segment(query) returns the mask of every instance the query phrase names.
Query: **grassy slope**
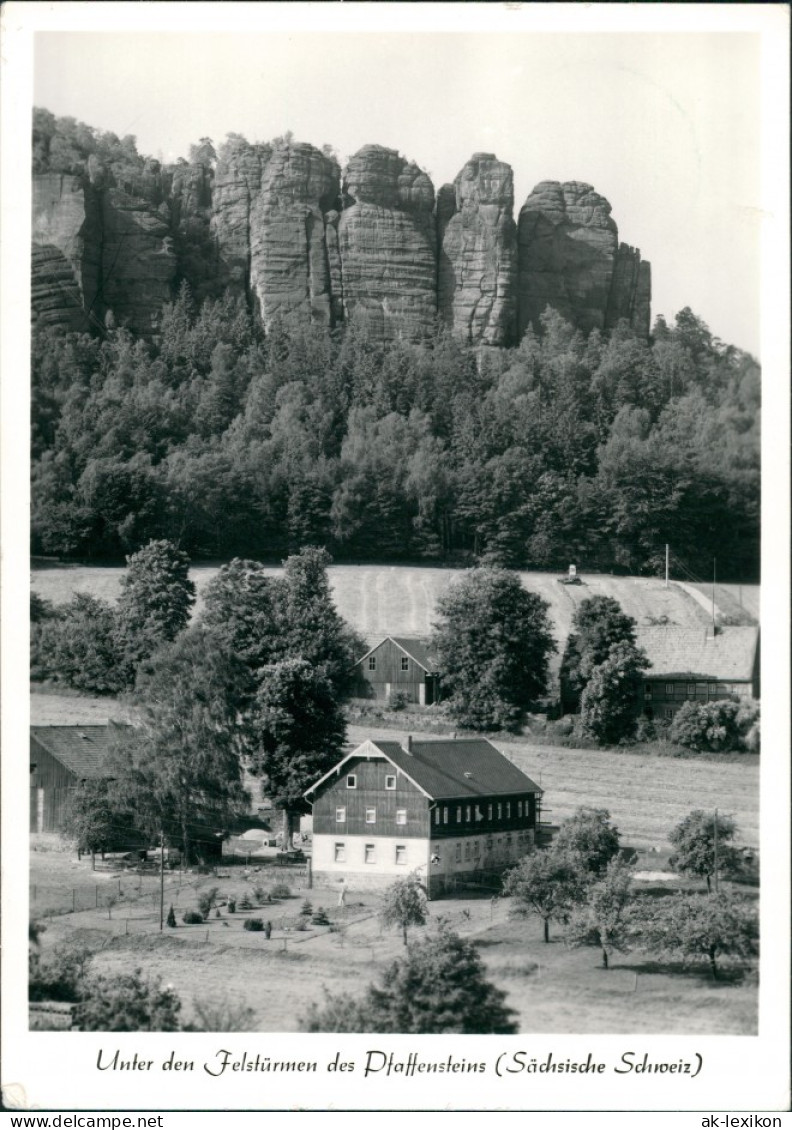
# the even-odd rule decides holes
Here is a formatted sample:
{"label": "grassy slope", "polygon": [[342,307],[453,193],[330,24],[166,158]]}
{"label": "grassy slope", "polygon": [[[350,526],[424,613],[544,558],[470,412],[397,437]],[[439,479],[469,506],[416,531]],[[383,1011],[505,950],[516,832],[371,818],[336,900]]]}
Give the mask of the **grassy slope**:
{"label": "grassy slope", "polygon": [[[331,566],[329,573],[335,601],[341,615],[372,643],[386,634],[424,636],[430,633],[437,600],[451,582],[462,574],[459,570],[408,566]],[[583,586],[561,586],[554,573],[522,572],[523,585],[547,599],[559,649],[553,667],[557,667],[576,605],[589,596],[602,595],[613,597],[640,624],[647,624],[650,618],[667,617],[668,622],[686,627],[707,623],[707,611],[673,582],[667,590],[662,579],[586,574]],[[123,568],[49,565],[33,569],[32,589],[57,604],[68,601],[74,592],[87,592],[111,602],[117,599]],[[217,566],[200,565],[191,570],[198,594],[197,610],[201,608],[203,590],[217,571]],[[742,586],[745,606],[758,605],[758,586]],[[273,566],[271,571],[274,576],[281,571]]]}

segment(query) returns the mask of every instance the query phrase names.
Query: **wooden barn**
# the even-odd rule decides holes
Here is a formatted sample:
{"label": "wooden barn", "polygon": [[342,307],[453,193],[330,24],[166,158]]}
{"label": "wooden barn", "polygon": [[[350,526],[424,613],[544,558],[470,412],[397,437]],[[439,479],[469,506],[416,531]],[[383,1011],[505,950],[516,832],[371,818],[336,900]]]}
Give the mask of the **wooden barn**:
{"label": "wooden barn", "polygon": [[398,741],[368,740],[351,752],[305,793],[313,808],[312,866],[316,877],[353,889],[380,888],[411,872],[418,874],[432,896],[438,896],[459,882],[501,871],[534,848],[542,790],[486,739],[408,740],[403,747]]}
{"label": "wooden barn", "polygon": [[107,725],[69,726],[32,726],[30,732],[30,831],[35,832],[60,832],[63,827],[71,796],[85,781],[99,779],[106,776],[105,761],[114,738],[130,728],[110,721]]}
{"label": "wooden barn", "polygon": [[396,694],[403,694],[406,701],[430,706],[439,700],[439,676],[432,668],[426,646],[420,639],[388,636],[369,650],[355,665],[360,692],[370,697],[387,700]]}
{"label": "wooden barn", "polygon": [[670,720],[685,701],[704,702],[729,698],[758,699],[760,695],[759,628],[752,626],[721,627],[714,632],[712,628],[683,628],[672,626],[638,627],[636,644],[646,652],[652,667],[643,675],[640,702],[643,713],[649,717]]}

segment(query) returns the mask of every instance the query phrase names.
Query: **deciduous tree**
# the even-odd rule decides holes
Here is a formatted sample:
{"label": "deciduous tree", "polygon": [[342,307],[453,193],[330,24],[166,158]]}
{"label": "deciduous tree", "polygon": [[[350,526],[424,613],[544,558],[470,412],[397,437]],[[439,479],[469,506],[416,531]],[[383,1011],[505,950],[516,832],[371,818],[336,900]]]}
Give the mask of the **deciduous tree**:
{"label": "deciduous tree", "polygon": [[542,918],[545,944],[550,941],[549,930],[551,921],[566,922],[573,908],[585,897],[587,886],[591,878],[580,857],[566,848],[555,845],[545,851],[537,851],[523,858],[518,865],[507,873],[504,883],[503,895],[515,899],[509,911],[513,917],[524,917],[533,913]]}
{"label": "deciduous tree", "polygon": [[669,834],[669,840],[675,850],[669,861],[671,867],[680,873],[706,879],[707,891],[711,892],[711,880],[717,871],[727,876],[739,869],[740,854],[733,842],[737,827],[735,822],[730,816],[696,809],[690,812]]}
{"label": "deciduous tree", "polygon": [[576,810],[575,814],[561,823],[554,845],[557,850],[568,852],[579,858],[585,870],[595,875],[602,874],[610,862],[619,852],[620,836],[617,828],[611,824],[609,810],[582,806]]}
{"label": "deciduous tree", "polygon": [[404,946],[407,946],[407,931],[409,926],[421,926],[425,924],[427,916],[427,900],[424,887],[415,875],[410,875],[391,884],[384,892],[380,912],[380,919],[385,926],[397,926],[402,930]]}
{"label": "deciduous tree", "polygon": [[608,864],[603,877],[590,887],[585,905],[572,915],[566,933],[567,943],[574,946],[596,945],[601,949],[603,968],[609,968],[610,957],[614,951],[625,952],[629,946],[630,927],[627,912],[632,895],[632,866],[615,856]]}
{"label": "deciduous tree", "polygon": [[746,899],[736,898],[722,892],[713,897],[698,895],[679,895],[662,901],[651,914],[647,913],[639,934],[639,944],[651,952],[707,960],[714,979],[719,977],[718,957],[723,956],[746,960],[757,956],[759,947],[759,928],[756,904]]}
{"label": "deciduous tree", "polygon": [[581,697],[581,724],[584,733],[596,739],[600,743],[615,743],[634,734],[638,715],[637,705],[638,701],[639,681],[644,670],[650,665],[644,652],[627,641],[611,645],[607,658],[591,670]]}
{"label": "deciduous tree", "polygon": [[552,636],[547,603],[539,596],[524,589],[517,573],[495,568],[473,569],[451,586],[438,602],[438,619],[434,626],[433,649],[443,676],[444,696],[450,712],[462,725],[481,730],[498,728],[517,729],[527,708],[546,691],[549,655],[557,648]]}
{"label": "deciduous tree", "polygon": [[158,647],[173,640],[187,626],[195,599],[195,587],[188,574],[190,559],[169,540],[153,541],[127,559],[127,571],[122,579],[117,611],[118,635],[131,675],[130,682],[134,680],[134,673],[142,660],[155,652]]}

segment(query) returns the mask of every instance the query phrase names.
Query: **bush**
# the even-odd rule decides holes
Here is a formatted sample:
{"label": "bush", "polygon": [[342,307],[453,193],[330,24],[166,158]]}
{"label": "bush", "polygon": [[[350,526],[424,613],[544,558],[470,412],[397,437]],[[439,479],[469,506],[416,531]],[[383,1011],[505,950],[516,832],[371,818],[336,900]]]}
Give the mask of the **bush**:
{"label": "bush", "polygon": [[243,924],[243,928],[248,931],[259,932],[264,930],[264,925],[262,919],[258,918],[247,918]]}
{"label": "bush", "polygon": [[169,928],[176,928],[177,924],[174,909],[171,904],[167,917],[166,922]]}
{"label": "bush", "polygon": [[159,977],[144,981],[140,968],[128,974],[115,973],[111,976],[98,976],[87,982],[80,1000],[74,1007],[72,1017],[73,1028],[80,1031],[179,1031],[178,1015],[181,1007],[181,1001],[169,986],[161,990]]}
{"label": "bush", "polygon": [[656,740],[657,736],[657,731],[654,720],[645,716],[641,716],[637,722],[635,732],[635,740],[640,743],[650,742]]}
{"label": "bush", "polygon": [[87,947],[78,944],[70,945],[63,943],[55,947],[45,959],[41,959],[38,953],[31,953],[29,959],[29,1000],[39,1000],[75,1001],[79,999],[87,967],[93,955]]}
{"label": "bush", "polygon": [[231,914],[235,913],[237,904],[236,898],[229,897],[227,905],[228,913]]}
{"label": "bush", "polygon": [[410,698],[404,691],[395,691],[390,693],[388,700],[388,707],[391,711],[396,712],[405,710],[410,703]]}
{"label": "bush", "polygon": [[254,889],[253,893],[258,904],[263,904],[267,899],[267,893],[261,885],[257,885]]}
{"label": "bush", "polygon": [[309,899],[305,899],[301,907],[300,913],[304,916],[309,917],[313,914],[313,908]]}
{"label": "bush", "polygon": [[313,925],[328,926],[331,924],[330,923],[324,908],[319,907],[313,915],[311,921]]}
{"label": "bush", "polygon": [[200,911],[189,909],[183,913],[183,922],[188,925],[193,924],[202,924],[205,920],[203,915]]}
{"label": "bush", "polygon": [[218,998],[193,998],[193,1007],[195,1018],[190,1025],[185,1025],[183,1030],[199,1032],[239,1032],[256,1030],[256,1015],[253,1009],[245,1005],[233,1001],[226,996]]}
{"label": "bush", "polygon": [[218,887],[211,887],[200,895],[198,901],[198,905],[204,920],[208,919],[211,910],[218,892]]}
{"label": "bush", "polygon": [[274,899],[287,899],[291,897],[292,893],[290,888],[286,883],[278,882],[270,889],[270,896]]}
{"label": "bush", "polygon": [[686,702],[678,710],[673,720],[669,735],[672,741],[698,752],[723,752],[742,748],[742,736],[739,720],[740,704],[731,700],[719,700],[705,703]]}
{"label": "bush", "polygon": [[254,907],[248,893],[245,893],[239,901],[238,905],[241,911],[250,910]]}

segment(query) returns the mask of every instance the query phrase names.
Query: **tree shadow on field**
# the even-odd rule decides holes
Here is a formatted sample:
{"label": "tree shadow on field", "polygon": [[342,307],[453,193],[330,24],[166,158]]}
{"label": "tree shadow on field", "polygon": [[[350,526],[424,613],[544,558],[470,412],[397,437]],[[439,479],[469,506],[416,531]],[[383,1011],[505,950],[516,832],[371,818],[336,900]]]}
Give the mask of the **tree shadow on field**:
{"label": "tree shadow on field", "polygon": [[665,961],[658,959],[648,959],[638,963],[610,966],[614,970],[618,969],[640,975],[678,976],[715,988],[727,988],[745,984],[757,983],[758,979],[757,972],[753,966],[731,964],[724,966],[719,966],[717,979],[713,978],[709,964],[702,960],[700,963],[677,961]]}

